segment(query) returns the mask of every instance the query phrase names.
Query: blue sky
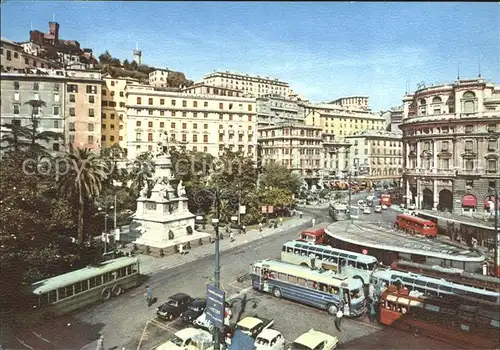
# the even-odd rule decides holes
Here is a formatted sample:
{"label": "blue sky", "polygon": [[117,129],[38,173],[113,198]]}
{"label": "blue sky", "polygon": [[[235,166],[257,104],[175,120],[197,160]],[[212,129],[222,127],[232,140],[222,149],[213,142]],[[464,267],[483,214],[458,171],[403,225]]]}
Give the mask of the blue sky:
{"label": "blue sky", "polygon": [[275,77],[288,81],[293,89],[313,101],[328,101],[345,95],[368,95],[373,109],[378,110],[400,104],[407,82],[414,91],[418,82],[425,81],[427,85],[454,81],[457,76],[457,65],[460,61],[460,77],[477,77],[479,59],[483,78],[498,82],[500,75],[500,4],[494,3],[348,3],[303,2],[299,3],[239,2],[90,2],[6,0],[2,6],[2,36],[15,41],[29,40],[30,22],[34,29],[46,31],[53,14],[61,26],[60,33],[61,38],[78,40],[82,46],[92,48],[97,55],[107,49],[116,57],[132,59],[132,50],[138,41],[145,64],[181,71],[195,81],[211,71],[221,69]]}

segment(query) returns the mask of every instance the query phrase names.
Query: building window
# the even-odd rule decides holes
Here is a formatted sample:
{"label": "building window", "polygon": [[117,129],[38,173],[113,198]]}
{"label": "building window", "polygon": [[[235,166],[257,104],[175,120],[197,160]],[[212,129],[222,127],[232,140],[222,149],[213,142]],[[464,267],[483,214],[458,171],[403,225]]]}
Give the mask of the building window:
{"label": "building window", "polygon": [[465,133],[472,133],[473,131],[473,125],[466,125],[465,128]]}
{"label": "building window", "polygon": [[193,107],[197,107],[198,103],[197,105],[197,101],[193,101]]}
{"label": "building window", "polygon": [[148,133],[148,142],[152,142],[153,140],[153,133]]}
{"label": "building window", "polygon": [[160,99],[160,105],[164,105],[165,103],[165,99],[161,98],[163,99]]}
{"label": "building window", "polygon": [[105,130],[106,128],[106,124],[102,124],[101,126],[101,130]]}
{"label": "building window", "polygon": [[54,106],[53,109],[53,115],[58,116],[59,116],[59,106]]}
{"label": "building window", "polygon": [[110,125],[111,130],[114,130],[115,129],[115,125],[113,124]]}
{"label": "building window", "polygon": [[148,100],[148,104],[151,105],[153,105],[153,98],[149,98]]}
{"label": "building window", "polygon": [[74,116],[76,115],[75,112],[75,108],[71,107],[70,109],[69,107],[69,114],[70,116]]}
{"label": "building window", "polygon": [[193,142],[196,143],[197,143],[197,136],[195,133],[193,136]]}
{"label": "building window", "polygon": [[93,132],[94,130],[94,124],[90,123],[88,125],[88,131]]}
{"label": "building window", "polygon": [[112,134],[110,137],[110,141],[114,141],[115,139],[115,138]]}
{"label": "building window", "polygon": [[176,127],[176,126],[175,122],[172,122],[171,125],[171,129],[175,129]]}
{"label": "building window", "polygon": [[197,123],[194,123],[193,125],[193,129],[197,129]]}
{"label": "building window", "polygon": [[208,107],[208,103],[206,100],[204,103],[204,107]]}
{"label": "building window", "polygon": [[136,126],[139,127],[141,126],[141,121],[136,121]]}
{"label": "building window", "polygon": [[34,82],[33,86],[33,90],[38,91],[39,89],[39,83],[38,82]]}
{"label": "building window", "polygon": [[160,112],[160,116],[164,116],[164,112],[162,109]]}
{"label": "building window", "polygon": [[164,122],[160,122],[160,128],[164,128]]}
{"label": "building window", "polygon": [[88,113],[89,117],[94,117],[94,109],[93,108],[89,108]]}
{"label": "building window", "polygon": [[151,121],[148,122],[148,127],[151,128],[153,128],[153,122]]}
{"label": "building window", "polygon": [[495,124],[489,124],[488,127],[488,133],[495,133],[497,129],[497,125]]}
{"label": "building window", "polygon": [[182,102],[182,107],[187,107],[187,102],[188,101],[184,100]]}
{"label": "building window", "polygon": [[[70,93],[78,93],[78,86],[75,84],[68,84],[67,87],[67,92]],[[73,100],[72,102],[74,102]]]}
{"label": "building window", "polygon": [[447,141],[442,141],[441,146],[441,151],[448,151],[449,149],[449,142]]}
{"label": "building window", "polygon": [[70,94],[69,97],[69,101],[74,103],[75,101],[76,103],[76,96],[74,94]]}
{"label": "building window", "polygon": [[95,101],[95,96],[94,95],[90,95],[89,98],[89,103],[94,103]]}
{"label": "building window", "polygon": [[197,118],[197,112],[193,112],[193,118]]}
{"label": "building window", "polygon": [[176,100],[171,100],[171,104],[172,106],[176,106]]}
{"label": "building window", "polygon": [[248,111],[252,111],[252,106],[250,103],[248,106]]}
{"label": "building window", "polygon": [[204,118],[208,118],[208,113],[204,113]]}
{"label": "building window", "polygon": [[176,111],[171,111],[171,116],[174,117],[176,116]]}
{"label": "building window", "polygon": [[442,159],[442,169],[447,170],[449,170],[449,159]]}
{"label": "building window", "polygon": [[88,138],[88,144],[93,144],[94,142],[94,137],[93,135],[89,135]]}
{"label": "building window", "polygon": [[120,91],[119,95],[120,97],[124,97],[124,92],[122,91]]}
{"label": "building window", "polygon": [[473,161],[469,159],[465,160],[465,169],[468,171],[472,171],[474,167]]}
{"label": "building window", "polygon": [[497,161],[495,160],[489,160],[488,163],[488,172],[493,173],[497,172],[498,171],[497,168]]}
{"label": "building window", "polygon": [[203,137],[203,141],[204,143],[208,143],[208,135],[204,135]]}
{"label": "building window", "polygon": [[219,120],[223,120],[223,115],[221,112],[219,115]]}
{"label": "building window", "polygon": [[221,134],[219,134],[219,142],[223,142],[224,140],[223,135]]}
{"label": "building window", "polygon": [[153,110],[148,110],[148,115],[151,115],[149,116],[153,115]]}
{"label": "building window", "polygon": [[14,89],[15,90],[19,90],[20,86],[20,83],[16,81],[14,83],[13,81]]}
{"label": "building window", "polygon": [[188,135],[184,134],[182,136],[182,141],[185,142],[187,141],[187,136]]}
{"label": "building window", "polygon": [[142,134],[140,133],[136,133],[136,141],[139,141],[140,143],[142,136]]}
{"label": "building window", "polygon": [[187,123],[182,123],[182,129],[187,129]]}
{"label": "building window", "polygon": [[20,111],[20,105],[16,104],[14,104],[13,107],[14,115],[19,115]]}
{"label": "building window", "polygon": [[472,151],[473,149],[473,142],[472,140],[469,140],[465,141],[465,151],[468,152]]}
{"label": "building window", "polygon": [[140,105],[142,104],[142,100],[141,97],[137,97],[136,101],[137,103],[135,104]]}
{"label": "building window", "polygon": [[219,109],[221,109],[222,111],[223,107],[223,103],[219,103]]}
{"label": "building window", "polygon": [[97,94],[97,86],[93,85],[88,85],[87,84],[86,89],[87,94]]}
{"label": "building window", "polygon": [[75,123],[74,122],[70,122],[68,126],[69,127],[69,131],[76,131],[75,127]]}
{"label": "building window", "polygon": [[489,152],[496,151],[497,149],[497,141],[495,140],[489,140],[488,143],[488,150]]}
{"label": "building window", "polygon": [[115,81],[111,81],[111,86],[115,86]]}
{"label": "building window", "polygon": [[182,117],[186,117],[187,116],[187,112],[182,112]]}

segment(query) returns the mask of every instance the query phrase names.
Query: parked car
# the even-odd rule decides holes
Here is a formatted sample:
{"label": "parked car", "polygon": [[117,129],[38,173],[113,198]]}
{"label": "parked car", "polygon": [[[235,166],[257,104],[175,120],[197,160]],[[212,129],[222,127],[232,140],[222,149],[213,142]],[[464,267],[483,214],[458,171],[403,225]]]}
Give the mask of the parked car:
{"label": "parked car", "polygon": [[163,344],[157,347],[156,350],[165,350],[182,349],[186,349],[187,347],[195,336],[205,331],[199,329],[191,328],[186,328],[177,332],[172,336],[170,340]]}
{"label": "parked car", "polygon": [[414,204],[409,204],[408,207],[409,210],[416,210],[416,205]]}
{"label": "parked car", "polygon": [[377,213],[381,213],[382,211],[382,206],[378,205],[374,207],[374,212]]}
{"label": "parked car", "polygon": [[263,330],[257,337],[254,343],[255,350],[284,350],[287,344],[283,336],[279,331],[267,328]]}
{"label": "parked car", "polygon": [[157,314],[159,318],[166,320],[171,320],[180,316],[181,313],[187,310],[193,299],[189,295],[182,293],[178,293],[173,295],[164,303],[157,308]]}
{"label": "parked car", "polygon": [[293,350],[314,350],[318,349],[327,350],[332,350],[336,348],[338,344],[338,339],[336,336],[332,336],[322,332],[312,329],[305,333],[300,336],[292,343],[291,348]]}
{"label": "parked car", "polygon": [[388,208],[388,206],[384,204],[383,206],[382,204],[382,210],[387,210]]}
{"label": "parked car", "polygon": [[274,325],[274,320],[270,320],[258,317],[258,316],[251,317],[249,316],[239,321],[236,325],[236,330],[240,330],[254,338],[255,338],[264,330],[270,328]]}
{"label": "parked car", "polygon": [[370,208],[366,206],[366,207],[363,208],[363,213],[366,214],[371,214],[371,210]]}
{"label": "parked car", "polygon": [[205,310],[206,306],[206,299],[202,298],[196,298],[190,304],[185,312],[181,313],[180,318],[182,322],[190,324],[194,322]]}

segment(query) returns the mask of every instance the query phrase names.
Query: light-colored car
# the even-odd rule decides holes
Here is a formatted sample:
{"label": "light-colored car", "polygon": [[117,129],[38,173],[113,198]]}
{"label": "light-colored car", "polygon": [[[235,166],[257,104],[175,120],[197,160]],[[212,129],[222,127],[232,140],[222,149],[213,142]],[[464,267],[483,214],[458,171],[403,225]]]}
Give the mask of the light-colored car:
{"label": "light-colored car", "polygon": [[284,350],[286,346],[285,340],[282,334],[278,331],[271,329],[264,329],[257,337],[254,343],[255,350]]}
{"label": "light-colored car", "polygon": [[305,333],[300,336],[293,342],[291,346],[291,350],[299,349],[302,350],[312,350],[319,349],[328,350],[332,350],[336,348],[339,342],[337,336],[332,336],[322,332],[312,329]]}
{"label": "light-colored car", "polygon": [[382,211],[382,206],[378,205],[374,207],[374,212],[377,213],[381,213]]}
{"label": "light-colored car", "polygon": [[416,209],[416,205],[414,204],[409,204],[408,206],[408,210],[415,210]]}
{"label": "light-colored car", "polygon": [[156,350],[169,350],[182,349],[186,349],[188,345],[192,342],[192,338],[206,331],[189,327],[181,330],[175,333],[170,340],[156,348]]}
{"label": "light-colored car", "polygon": [[371,214],[371,209],[368,207],[364,207],[363,209],[363,213],[366,214]]}
{"label": "light-colored car", "polygon": [[274,324],[274,320],[263,319],[259,317],[255,317],[248,316],[239,321],[236,325],[236,329],[240,330],[244,333],[254,338],[256,338],[263,330],[271,328]]}
{"label": "light-colored car", "polygon": [[[212,333],[214,326],[210,321],[207,316],[205,310],[198,318],[193,321],[193,325],[202,329],[207,330]],[[232,317],[232,312],[230,308],[226,307],[225,311],[225,315],[224,324],[228,326],[230,325],[230,320]]]}
{"label": "light-colored car", "polygon": [[387,210],[388,208],[388,206],[384,204],[383,206],[382,204],[382,210]]}

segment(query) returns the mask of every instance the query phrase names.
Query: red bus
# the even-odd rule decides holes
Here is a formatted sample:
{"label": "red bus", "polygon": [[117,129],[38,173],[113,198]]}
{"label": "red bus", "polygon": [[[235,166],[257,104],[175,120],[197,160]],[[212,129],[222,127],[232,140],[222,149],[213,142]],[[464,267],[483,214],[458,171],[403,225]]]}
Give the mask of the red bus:
{"label": "red bus", "polygon": [[390,195],[388,194],[382,194],[380,197],[380,205],[392,206],[392,200]]}
{"label": "red bus", "polygon": [[437,225],[432,221],[417,217],[406,214],[399,214],[396,219],[395,226],[400,229],[408,231],[412,233],[416,233],[424,236],[433,238],[437,236]]}
{"label": "red bus", "polygon": [[325,240],[325,230],[326,229],[323,228],[319,229],[309,229],[302,232],[301,232],[299,240],[319,245],[324,244]]}
{"label": "red bus", "polygon": [[500,323],[498,319],[498,310],[488,310],[468,305],[463,305],[458,301],[448,301],[444,299],[422,297],[422,295],[412,296],[406,291],[398,291],[395,286],[390,286],[380,297],[380,322],[385,325],[390,326],[415,333],[420,332],[424,335],[452,344],[460,348],[479,348],[494,349],[500,347]]}

